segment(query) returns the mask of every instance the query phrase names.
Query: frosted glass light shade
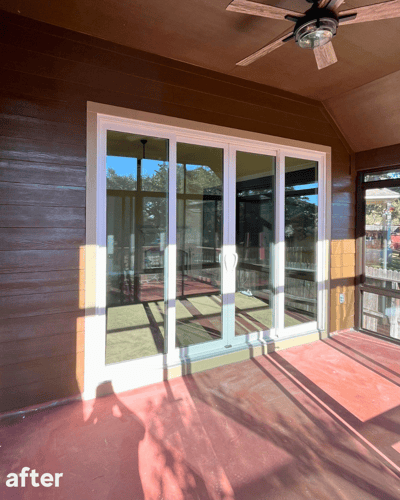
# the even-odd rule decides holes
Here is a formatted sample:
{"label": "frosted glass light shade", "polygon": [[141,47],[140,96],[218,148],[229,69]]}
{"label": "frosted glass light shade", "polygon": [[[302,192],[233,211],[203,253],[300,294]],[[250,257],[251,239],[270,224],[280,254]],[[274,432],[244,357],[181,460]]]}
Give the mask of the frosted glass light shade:
{"label": "frosted glass light shade", "polygon": [[305,24],[298,29],[295,36],[297,44],[302,48],[313,49],[317,47],[322,46],[330,42],[333,37],[336,33],[337,23],[334,19],[328,19],[314,20]]}

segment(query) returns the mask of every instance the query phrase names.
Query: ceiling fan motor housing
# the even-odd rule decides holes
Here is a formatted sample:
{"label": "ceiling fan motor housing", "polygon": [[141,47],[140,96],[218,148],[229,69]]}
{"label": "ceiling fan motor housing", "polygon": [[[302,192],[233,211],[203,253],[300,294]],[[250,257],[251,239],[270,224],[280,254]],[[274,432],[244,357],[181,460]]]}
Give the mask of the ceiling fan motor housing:
{"label": "ceiling fan motor housing", "polygon": [[306,12],[305,16],[298,19],[294,28],[295,42],[302,48],[312,49],[327,44],[336,34],[339,21],[337,15],[332,10],[320,8],[316,8],[314,6]]}

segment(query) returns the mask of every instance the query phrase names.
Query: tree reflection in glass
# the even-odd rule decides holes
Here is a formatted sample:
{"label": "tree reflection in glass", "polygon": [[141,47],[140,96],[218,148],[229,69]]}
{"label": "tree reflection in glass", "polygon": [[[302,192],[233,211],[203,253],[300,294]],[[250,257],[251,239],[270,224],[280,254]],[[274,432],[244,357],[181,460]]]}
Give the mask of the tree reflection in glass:
{"label": "tree reflection in glass", "polygon": [[316,320],[317,316],[317,264],[318,216],[318,162],[287,157],[285,161],[285,327],[291,326]]}
{"label": "tree reflection in glass", "polygon": [[270,156],[238,151],[236,157],[236,249],[238,256],[238,264],[236,268],[235,319],[235,336],[270,330],[273,325],[273,278],[275,199],[275,158]]}
{"label": "tree reflection in glass", "polygon": [[106,364],[153,355],[164,352],[164,256],[167,232],[168,140],[114,131],[107,131],[107,293],[106,297],[107,319]]}
{"label": "tree reflection in glass", "polygon": [[223,149],[179,143],[177,147],[177,279],[176,324],[176,345],[182,347],[219,339],[222,335],[221,275],[222,217]]}

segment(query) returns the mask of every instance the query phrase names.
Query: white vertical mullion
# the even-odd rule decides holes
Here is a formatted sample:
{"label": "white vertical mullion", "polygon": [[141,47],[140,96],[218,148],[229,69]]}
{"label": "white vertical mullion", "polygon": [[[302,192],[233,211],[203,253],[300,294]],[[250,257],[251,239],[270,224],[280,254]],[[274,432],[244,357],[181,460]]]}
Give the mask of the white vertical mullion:
{"label": "white vertical mullion", "polygon": [[275,236],[274,273],[274,288],[275,292],[274,299],[274,308],[275,324],[274,322],[275,337],[279,337],[283,333],[284,327],[284,296],[285,274],[285,155],[282,150],[278,150],[276,159],[275,210]]}
{"label": "white vertical mullion", "polygon": [[176,282],[177,228],[177,201],[176,190],[177,168],[177,154],[176,137],[170,137],[169,144],[169,164],[168,187],[168,221],[166,255],[165,261],[166,287],[164,294],[165,298],[166,326],[166,346],[163,347],[166,354],[167,365],[172,364],[175,352],[176,340]]}
{"label": "white vertical mullion", "polygon": [[230,262],[234,248],[231,239],[232,232],[230,226],[231,201],[230,188],[230,146],[223,145],[223,180],[222,195],[223,199],[222,220],[222,234],[221,269],[222,317],[222,334],[225,345],[230,345],[231,332],[232,326],[232,309],[231,305],[232,291],[232,272],[227,268],[226,263]]}
{"label": "white vertical mullion", "polygon": [[324,231],[324,245],[323,250],[325,275],[324,278],[325,286],[323,299],[324,315],[324,320],[323,327],[329,335],[329,321],[330,299],[330,262],[331,264],[330,256],[331,234],[331,213],[332,209],[331,188],[332,184],[331,179],[331,154],[321,156],[324,174],[323,197],[323,201],[325,209],[324,212],[324,219],[322,220]]}
{"label": "white vertical mullion", "polygon": [[[235,200],[236,178],[236,165],[235,161],[236,153],[236,148],[230,144],[223,149],[225,153],[224,168],[224,181],[225,191],[223,220],[224,228],[224,257],[223,264],[225,263],[225,255],[231,261],[236,252],[235,237],[236,217]],[[223,323],[226,345],[231,345],[235,336],[235,298],[236,276],[236,268],[227,268],[223,265],[223,270],[224,275],[223,304],[224,309],[223,314]]]}
{"label": "white vertical mullion", "polygon": [[321,330],[321,324],[323,317],[324,312],[322,307],[323,297],[324,274],[323,263],[323,252],[321,252],[323,243],[324,243],[322,237],[323,230],[321,226],[321,223],[323,215],[323,205],[321,195],[321,185],[323,185],[323,173],[321,167],[321,160],[318,163],[318,205],[317,216],[318,220],[317,229],[317,241],[316,245],[317,265],[316,275],[317,285],[317,328]]}
{"label": "white vertical mullion", "polygon": [[327,240],[326,227],[328,208],[327,204],[328,202],[327,189],[329,185],[327,182],[326,157],[320,157],[318,165],[318,231],[317,254],[317,324],[320,331],[327,330],[327,300],[329,272],[328,263],[329,240]]}

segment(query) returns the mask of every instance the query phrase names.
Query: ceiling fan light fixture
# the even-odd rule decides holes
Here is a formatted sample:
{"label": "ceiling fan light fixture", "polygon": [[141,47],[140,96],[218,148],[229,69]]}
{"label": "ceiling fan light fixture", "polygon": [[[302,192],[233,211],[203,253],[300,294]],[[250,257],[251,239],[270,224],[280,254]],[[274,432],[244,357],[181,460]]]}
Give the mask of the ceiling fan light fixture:
{"label": "ceiling fan light fixture", "polygon": [[332,18],[323,18],[311,20],[303,24],[296,29],[295,36],[296,43],[302,48],[313,49],[324,45],[331,41],[337,30],[338,22]]}

